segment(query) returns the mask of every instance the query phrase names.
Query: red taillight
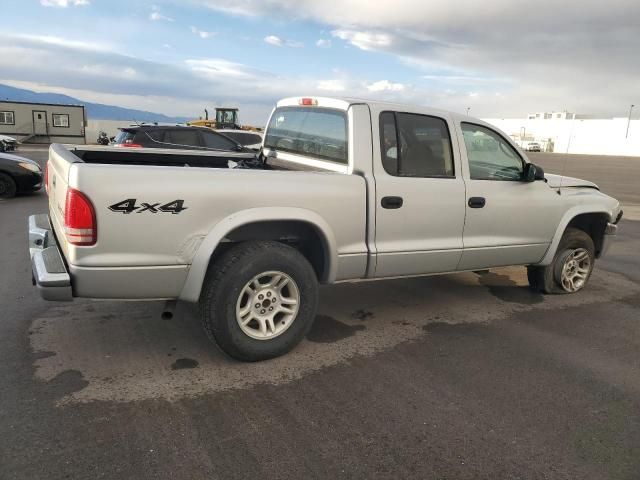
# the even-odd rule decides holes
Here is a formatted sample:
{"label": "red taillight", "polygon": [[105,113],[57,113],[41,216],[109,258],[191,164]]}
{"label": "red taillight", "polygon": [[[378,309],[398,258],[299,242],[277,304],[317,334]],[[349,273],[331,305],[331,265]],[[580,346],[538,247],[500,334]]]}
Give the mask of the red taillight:
{"label": "red taillight", "polygon": [[45,190],[48,195],[49,189],[49,184],[48,180],[49,176],[49,164],[48,160],[45,164],[44,180],[45,186]]}
{"label": "red taillight", "polygon": [[124,143],[119,145],[122,147],[133,148],[142,148],[142,145],[138,144],[130,143]]}
{"label": "red taillight", "polygon": [[316,106],[318,103],[316,99],[310,98],[301,98],[299,102],[300,105],[307,106]]}
{"label": "red taillight", "polygon": [[94,245],[97,240],[97,229],[95,211],[91,201],[82,193],[70,187],[67,192],[64,220],[64,227],[67,240],[74,245],[87,246]]}

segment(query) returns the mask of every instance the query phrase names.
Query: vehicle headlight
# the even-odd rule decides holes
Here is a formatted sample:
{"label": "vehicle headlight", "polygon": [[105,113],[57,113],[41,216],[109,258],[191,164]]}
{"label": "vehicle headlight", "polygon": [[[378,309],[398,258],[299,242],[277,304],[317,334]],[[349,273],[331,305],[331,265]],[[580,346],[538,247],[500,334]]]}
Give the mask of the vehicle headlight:
{"label": "vehicle headlight", "polygon": [[33,172],[37,172],[37,173],[41,172],[41,168],[36,164],[28,163],[24,162],[20,162],[18,165],[23,168]]}

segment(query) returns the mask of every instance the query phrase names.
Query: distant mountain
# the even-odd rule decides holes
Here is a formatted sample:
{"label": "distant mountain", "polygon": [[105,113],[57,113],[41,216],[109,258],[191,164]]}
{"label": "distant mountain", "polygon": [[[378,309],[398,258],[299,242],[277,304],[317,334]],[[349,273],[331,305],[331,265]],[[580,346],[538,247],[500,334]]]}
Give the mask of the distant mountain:
{"label": "distant mountain", "polygon": [[66,95],[53,93],[41,93],[0,84],[0,100],[42,103],[54,103],[84,105],[86,113],[88,119],[95,120],[116,120],[129,121],[134,120],[142,122],[165,122],[170,123],[187,121],[192,119],[184,117],[173,117],[162,114],[145,111],[83,101]]}

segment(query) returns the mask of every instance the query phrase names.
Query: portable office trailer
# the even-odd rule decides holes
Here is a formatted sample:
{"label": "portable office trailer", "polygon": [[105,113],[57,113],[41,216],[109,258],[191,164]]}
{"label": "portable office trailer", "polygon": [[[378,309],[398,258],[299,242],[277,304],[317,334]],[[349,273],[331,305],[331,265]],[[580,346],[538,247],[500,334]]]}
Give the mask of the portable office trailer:
{"label": "portable office trailer", "polygon": [[86,119],[84,106],[80,105],[33,103],[28,102],[0,101],[0,134],[13,137],[22,143],[38,144],[59,143],[85,144],[85,133]]}

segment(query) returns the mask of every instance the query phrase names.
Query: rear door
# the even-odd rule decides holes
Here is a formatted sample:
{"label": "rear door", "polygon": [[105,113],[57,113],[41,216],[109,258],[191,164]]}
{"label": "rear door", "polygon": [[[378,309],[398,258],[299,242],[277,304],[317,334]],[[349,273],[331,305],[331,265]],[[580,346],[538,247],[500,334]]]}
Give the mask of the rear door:
{"label": "rear door", "polygon": [[374,168],[376,195],[376,230],[375,245],[377,252],[375,277],[383,277],[456,271],[462,252],[462,238],[465,210],[464,206],[465,186],[460,167],[457,141],[450,118],[440,113],[429,115],[396,111],[372,112],[374,127],[374,138],[379,141],[378,146],[374,145]]}
{"label": "rear door", "polygon": [[459,266],[460,270],[482,269],[497,266],[537,263],[546,251],[564,211],[560,196],[543,181],[523,182],[524,158],[503,135],[488,126],[469,122],[461,122],[459,134],[463,139],[463,165],[469,165],[465,173],[467,186],[466,217],[464,232],[464,252]]}

